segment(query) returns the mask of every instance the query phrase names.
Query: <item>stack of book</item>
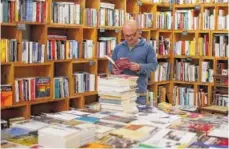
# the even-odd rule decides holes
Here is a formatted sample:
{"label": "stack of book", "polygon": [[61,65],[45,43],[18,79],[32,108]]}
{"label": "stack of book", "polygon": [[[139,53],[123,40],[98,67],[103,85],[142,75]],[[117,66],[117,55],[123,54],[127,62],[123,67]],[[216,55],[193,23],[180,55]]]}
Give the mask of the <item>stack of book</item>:
{"label": "stack of book", "polygon": [[132,113],[137,112],[136,104],[135,101],[137,97],[136,93],[135,92],[135,88],[137,85],[137,77],[133,76],[121,75],[115,75],[105,78],[98,78],[98,93],[100,97],[99,102],[101,106],[101,110],[104,111],[112,111],[121,112]]}

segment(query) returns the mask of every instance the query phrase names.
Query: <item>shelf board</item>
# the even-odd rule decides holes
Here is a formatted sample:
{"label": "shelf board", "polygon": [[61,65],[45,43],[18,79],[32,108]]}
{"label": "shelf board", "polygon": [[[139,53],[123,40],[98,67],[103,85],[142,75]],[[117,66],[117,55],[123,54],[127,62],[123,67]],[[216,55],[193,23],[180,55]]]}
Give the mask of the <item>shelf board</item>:
{"label": "shelf board", "polygon": [[155,28],[151,27],[149,28],[138,28],[142,31],[148,31],[157,30]]}
{"label": "shelf board", "polygon": [[159,31],[157,32],[168,33],[172,33],[174,31],[172,30],[160,29],[156,29]]}
{"label": "shelf board", "polygon": [[177,8],[191,8],[196,6],[196,4],[181,4],[183,5],[179,4],[174,4],[174,7]]}
{"label": "shelf board", "polygon": [[66,59],[64,60],[52,60],[49,62],[59,63],[70,62],[75,59]]}
{"label": "shelf board", "polygon": [[144,1],[143,0],[142,5],[147,5],[152,6],[156,3],[152,3],[152,1]]}
{"label": "shelf board", "polygon": [[226,30],[212,30],[214,31],[210,31],[214,34],[220,33],[218,34],[223,33],[227,33],[228,35],[228,31]]}
{"label": "shelf board", "polygon": [[[155,5],[158,7],[168,7],[169,9],[170,5],[169,3],[159,3]],[[172,3],[171,5],[173,5]]]}
{"label": "shelf board", "polygon": [[69,97],[71,98],[83,96],[87,96],[96,95],[97,93],[97,91],[93,91],[91,92],[78,93],[74,93],[73,96]]}
{"label": "shelf board", "polygon": [[193,84],[198,82],[194,82],[182,81],[178,81],[174,80],[173,83],[178,84],[185,84],[189,85],[188,84],[193,85],[195,85]]}
{"label": "shelf board", "polygon": [[215,57],[216,60],[229,60],[229,57]]}
{"label": "shelf board", "polygon": [[156,57],[159,59],[163,59],[170,58],[170,55],[157,55]]}
{"label": "shelf board", "polygon": [[191,33],[195,33],[197,31],[193,30],[178,30],[180,29],[172,31],[175,33],[180,33],[184,32]]}
{"label": "shelf board", "polygon": [[89,63],[91,61],[96,61],[96,59],[76,59],[78,60],[74,60],[73,63],[73,64],[76,63]]}
{"label": "shelf board", "polygon": [[123,28],[120,26],[99,26],[98,29],[112,30],[114,30],[119,29],[119,30]]}
{"label": "shelf board", "polygon": [[214,60],[214,57],[210,56],[199,56],[203,59],[207,59]]}
{"label": "shelf board", "polygon": [[15,24],[20,24],[33,25],[46,25],[46,23],[36,22],[18,22]]}
{"label": "shelf board", "polygon": [[14,63],[14,66],[17,67],[28,67],[41,66],[47,66],[51,65],[51,62],[47,62],[43,63],[30,63],[32,64],[28,63]]}
{"label": "shelf board", "polygon": [[84,29],[97,29],[97,27],[87,26],[83,26]]}
{"label": "shelf board", "polygon": [[200,2],[201,6],[206,7],[210,7],[214,8],[215,6],[215,4],[213,3],[201,3]]}
{"label": "shelf board", "polygon": [[22,103],[18,103],[11,105],[13,106],[7,106],[1,107],[1,110],[13,108],[21,107],[26,106],[26,102],[20,102]]}
{"label": "shelf board", "polygon": [[54,100],[50,98],[52,97],[45,97],[43,98],[37,98],[34,100],[32,100],[28,101],[30,105],[41,104],[42,103],[46,103]]}
{"label": "shelf board", "polygon": [[50,28],[82,28],[83,26],[82,25],[74,24],[62,24],[54,23],[50,23],[52,24],[48,24],[47,27]]}
{"label": "shelf board", "polygon": [[200,56],[187,56],[179,55],[175,55],[174,58],[189,58],[196,59],[200,59]]}
{"label": "shelf board", "polygon": [[149,82],[148,86],[149,85],[157,85],[168,84],[172,82],[170,81],[161,81],[157,82]]}
{"label": "shelf board", "polygon": [[215,5],[219,7],[228,7],[228,3],[212,3]]}
{"label": "shelf board", "polygon": [[1,63],[1,65],[11,65],[15,62],[3,62],[5,63]]}
{"label": "shelf board", "polygon": [[198,82],[197,85],[207,85],[205,86],[209,85],[213,85],[213,82]]}
{"label": "shelf board", "polygon": [[16,28],[16,23],[8,23],[4,22],[0,24],[2,25],[0,26],[15,26]]}
{"label": "shelf board", "polygon": [[214,84],[215,87],[223,87],[228,88],[228,85],[220,85]]}

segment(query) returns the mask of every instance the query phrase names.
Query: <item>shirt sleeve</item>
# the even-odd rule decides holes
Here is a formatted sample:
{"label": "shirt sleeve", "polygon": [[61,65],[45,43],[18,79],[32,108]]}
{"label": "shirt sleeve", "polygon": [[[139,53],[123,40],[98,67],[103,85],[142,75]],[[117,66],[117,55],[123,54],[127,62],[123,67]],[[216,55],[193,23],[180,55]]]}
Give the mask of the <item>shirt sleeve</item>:
{"label": "shirt sleeve", "polygon": [[[112,58],[116,63],[117,59],[117,56],[118,48],[116,46],[112,54]],[[109,72],[112,73],[112,64],[109,60],[108,66]]]}
{"label": "shirt sleeve", "polygon": [[140,69],[138,73],[141,74],[150,74],[151,72],[156,70],[158,65],[158,64],[155,51],[152,47],[153,46],[149,46],[147,52],[148,50],[146,61],[148,63],[142,64],[140,64]]}

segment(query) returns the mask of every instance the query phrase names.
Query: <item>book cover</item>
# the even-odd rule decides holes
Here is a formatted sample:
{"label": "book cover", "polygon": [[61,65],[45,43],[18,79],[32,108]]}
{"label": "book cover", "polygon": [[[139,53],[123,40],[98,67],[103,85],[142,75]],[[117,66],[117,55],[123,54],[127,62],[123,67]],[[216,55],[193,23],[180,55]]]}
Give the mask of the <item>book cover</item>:
{"label": "book cover", "polygon": [[1,107],[8,106],[12,106],[13,102],[12,93],[13,95],[12,90],[12,86],[10,85],[1,85]]}
{"label": "book cover", "polygon": [[48,77],[43,77],[41,78],[36,78],[36,98],[49,97],[50,95],[50,78]]}
{"label": "book cover", "polygon": [[129,59],[125,57],[121,58],[115,62],[114,61],[112,58],[106,55],[105,56],[111,63],[112,64],[117,68],[121,70],[128,69],[130,64],[130,63]]}

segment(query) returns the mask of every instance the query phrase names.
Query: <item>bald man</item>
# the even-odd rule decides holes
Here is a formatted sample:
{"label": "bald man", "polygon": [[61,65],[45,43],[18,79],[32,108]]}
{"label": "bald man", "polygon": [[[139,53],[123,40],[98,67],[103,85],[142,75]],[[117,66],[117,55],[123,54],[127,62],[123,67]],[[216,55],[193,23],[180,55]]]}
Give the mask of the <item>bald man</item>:
{"label": "bald man", "polygon": [[[126,69],[120,73],[124,74],[138,76],[139,78],[137,82],[138,85],[136,91],[138,93],[143,93],[143,94],[147,92],[148,80],[148,78],[151,72],[156,70],[157,66],[157,60],[156,56],[155,51],[150,44],[142,39],[139,39],[140,35],[137,25],[136,21],[134,20],[130,20],[126,21],[123,27],[123,32],[124,38],[125,40],[116,46],[112,54],[112,58],[115,62],[116,61],[121,58],[127,57],[131,63],[129,69]],[[136,101],[138,104],[145,105],[146,103],[146,97],[144,96],[140,96]],[[109,71],[112,73],[119,71],[120,72],[121,71],[116,69],[110,62],[109,64]]]}

